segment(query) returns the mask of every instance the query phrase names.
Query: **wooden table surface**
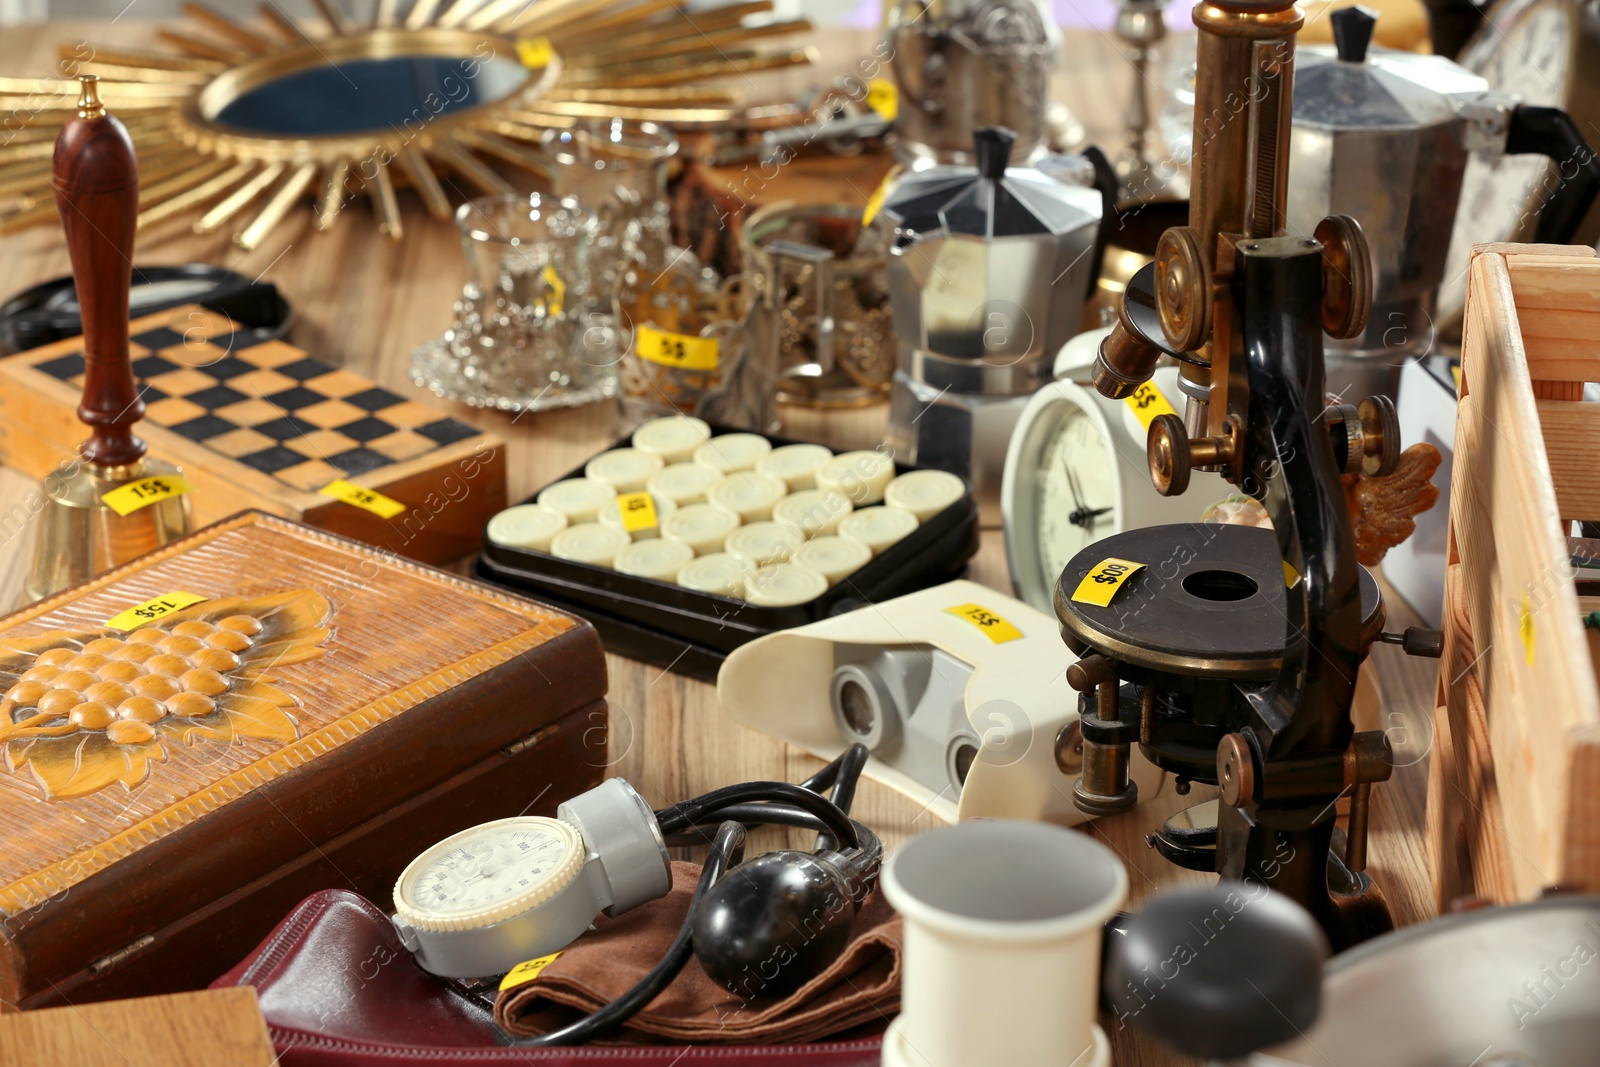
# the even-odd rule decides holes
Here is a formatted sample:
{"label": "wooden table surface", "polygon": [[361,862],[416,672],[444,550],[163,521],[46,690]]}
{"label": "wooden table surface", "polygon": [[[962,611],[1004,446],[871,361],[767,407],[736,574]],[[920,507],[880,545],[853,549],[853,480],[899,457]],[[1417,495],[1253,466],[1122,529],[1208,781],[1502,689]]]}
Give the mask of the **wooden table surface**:
{"label": "wooden table surface", "polygon": [[[249,254],[234,248],[225,234],[195,237],[183,223],[141,235],[135,261],[141,265],[211,262],[275,283],[295,306],[294,344],[408,396],[416,392],[406,370],[416,345],[443,332],[467,270],[452,226],[429,220],[413,197],[402,195],[405,236],[398,244],[378,234],[366,203],[357,201],[329,234],[314,230],[310,208],[296,211],[264,246]],[[639,785],[653,803],[664,804],[730,782],[769,778],[799,780],[818,765],[810,756],[721,719],[712,686],[611,654],[612,770]],[[1435,663],[1409,659],[1394,645],[1378,645],[1372,653],[1391,737],[1402,765],[1375,793],[1369,870],[1403,924],[1433,915],[1422,837]],[[613,408],[608,404],[516,417],[461,408],[451,413],[502,437],[508,444],[510,499],[520,500],[613,440]],[[1055,89],[1099,142],[1112,147],[1131,75],[1108,34],[1075,30],[1067,35],[1069,57]],[[1133,905],[1160,888],[1206,877],[1177,870],[1145,846],[1144,836],[1170,813],[1201,798],[1200,789],[1181,799],[1169,788],[1134,812],[1094,823],[1091,832],[1120,854],[1129,866]],[[82,38],[107,45],[148,46],[156,26],[129,21],[116,24],[59,22],[8,28],[0,38],[0,74],[32,77],[48,74],[57,43]],[[0,239],[0,298],[70,271],[60,230],[47,227]],[[827,417],[795,408],[785,412],[784,433],[841,447],[872,447],[883,437],[887,412],[881,407]],[[855,811],[892,843],[933,826],[932,817],[891,791],[864,782]],[[871,45],[870,33],[831,30],[818,36],[822,67],[762,83],[792,93],[852,64]],[[30,533],[0,522],[0,604],[15,603],[28,564]],[[1188,1061],[1107,1021],[1119,1066],[1180,1064]],[[1010,593],[1000,531],[986,531],[971,573],[975,580]],[[38,490],[33,480],[0,466],[0,518],[21,513]],[[1418,622],[1406,604],[1388,595],[1389,630]]]}

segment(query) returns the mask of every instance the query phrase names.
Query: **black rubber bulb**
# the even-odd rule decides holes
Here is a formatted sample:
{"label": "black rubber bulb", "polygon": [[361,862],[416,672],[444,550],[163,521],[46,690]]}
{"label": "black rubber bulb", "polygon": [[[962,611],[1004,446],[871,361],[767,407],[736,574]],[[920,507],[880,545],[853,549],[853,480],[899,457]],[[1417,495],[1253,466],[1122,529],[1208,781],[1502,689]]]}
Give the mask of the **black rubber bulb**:
{"label": "black rubber bulb", "polygon": [[1205,1059],[1232,1060],[1291,1039],[1312,1026],[1320,1009],[1322,968],[1329,949],[1322,930],[1308,912],[1287,897],[1258,884],[1224,882],[1212,887],[1180,890],[1163,894],[1109,932],[1103,989],[1120,1021],[1130,1022],[1181,1051]]}
{"label": "black rubber bulb", "polygon": [[852,861],[841,854],[783,851],[766,854],[731,870],[709,890],[693,924],[693,945],[696,956],[707,975],[743,1000],[772,1000],[788,995],[829,966],[848,944],[856,912],[869,887]]}

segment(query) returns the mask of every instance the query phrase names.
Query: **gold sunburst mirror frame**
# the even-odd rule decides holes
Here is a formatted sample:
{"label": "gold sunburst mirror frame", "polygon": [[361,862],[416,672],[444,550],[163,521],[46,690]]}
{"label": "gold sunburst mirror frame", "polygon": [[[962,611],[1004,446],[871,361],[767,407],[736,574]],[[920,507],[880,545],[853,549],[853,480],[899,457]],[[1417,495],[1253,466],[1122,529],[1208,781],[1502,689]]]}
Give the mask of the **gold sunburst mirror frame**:
{"label": "gold sunburst mirror frame", "polygon": [[739,92],[707,82],[814,61],[810,47],[763,50],[757,40],[810,29],[806,20],[748,21],[773,10],[772,0],[747,0],[690,13],[674,0],[421,0],[402,11],[401,0],[377,0],[369,20],[359,26],[327,0],[312,0],[320,23],[305,28],[286,19],[272,2],[261,5],[261,26],[239,22],[199,3],[184,4],[184,13],[203,33],[160,31],[171,53],[102,48],[80,42],[60,47],[60,79],[0,78],[0,106],[11,113],[0,134],[0,233],[55,221],[49,166],[55,133],[78,97],[77,74],[97,75],[104,103],[128,125],[139,157],[141,230],[197,212],[193,232],[206,234],[234,224],[236,244],[254,250],[299,203],[314,197],[317,228],[331,228],[349,199],[364,193],[371,200],[380,229],[397,239],[403,232],[396,188],[410,186],[437,219],[451,217],[451,195],[514,194],[517,189],[492,164],[543,175],[547,165],[538,143],[546,130],[608,119],[653,122],[683,128],[780,121],[790,108],[744,106]]}

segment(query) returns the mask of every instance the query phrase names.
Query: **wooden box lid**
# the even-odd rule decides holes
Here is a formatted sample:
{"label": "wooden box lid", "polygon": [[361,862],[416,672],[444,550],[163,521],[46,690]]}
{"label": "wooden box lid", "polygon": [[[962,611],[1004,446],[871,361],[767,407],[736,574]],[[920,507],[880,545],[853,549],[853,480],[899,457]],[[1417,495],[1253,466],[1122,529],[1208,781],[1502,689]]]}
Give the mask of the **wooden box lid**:
{"label": "wooden box lid", "polygon": [[[0,779],[0,999],[14,1002],[33,984],[25,975],[77,973],[100,957],[208,905],[604,696],[604,656],[591,626],[572,616],[285,520],[250,511],[0,621],[0,728],[5,734]],[[123,632],[107,623],[137,605],[182,593],[206,599]],[[77,722],[61,707],[78,700]]]}

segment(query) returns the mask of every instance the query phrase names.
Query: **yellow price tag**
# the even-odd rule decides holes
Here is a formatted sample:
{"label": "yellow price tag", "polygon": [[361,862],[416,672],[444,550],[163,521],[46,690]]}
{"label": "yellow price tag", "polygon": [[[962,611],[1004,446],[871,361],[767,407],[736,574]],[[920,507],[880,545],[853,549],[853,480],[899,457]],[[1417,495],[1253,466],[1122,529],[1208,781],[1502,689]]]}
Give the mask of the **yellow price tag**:
{"label": "yellow price tag", "polygon": [[657,513],[650,492],[635,492],[617,496],[617,503],[621,516],[624,529],[629,533],[656,528],[658,524]]}
{"label": "yellow price tag", "polygon": [[702,371],[715,371],[719,364],[718,342],[716,338],[707,338],[673,333],[642,324],[636,331],[636,344],[638,355],[643,359],[666,366]]}
{"label": "yellow price tag", "polygon": [[1292,588],[1300,581],[1300,576],[1297,570],[1290,564],[1286,561],[1282,561],[1282,566],[1286,588]]}
{"label": "yellow price tag", "polygon": [[164,500],[192,492],[193,488],[182,475],[168,474],[147,477],[121,486],[102,495],[101,500],[120,516],[126,516],[138,510]]}
{"label": "yellow price tag", "polygon": [[531,69],[538,69],[548,67],[554,57],[554,50],[548,37],[541,36],[519,40],[516,45],[517,53],[524,66]]}
{"label": "yellow price tag", "polygon": [[869,81],[865,98],[866,105],[883,119],[891,122],[896,119],[898,110],[898,91],[895,83],[883,78],[874,78]]}
{"label": "yellow price tag", "polygon": [[870,225],[881,209],[891,186],[903,168],[900,164],[895,164],[889,170],[869,198],[863,210],[862,225]]}
{"label": "yellow price tag", "polygon": [[1143,563],[1114,558],[1103,559],[1088,571],[1075,590],[1071,599],[1075,602],[1107,607],[1125,582],[1144,567]]}
{"label": "yellow price tag", "polygon": [[510,970],[502,979],[498,989],[504,991],[525,984],[537,978],[539,974],[557,959],[563,953],[557,952],[549,955],[522,962]]}
{"label": "yellow price tag", "polygon": [[549,295],[545,300],[545,308],[547,313],[551,315],[560,315],[564,306],[565,283],[552,266],[546,264],[541,271],[541,277],[549,289]]}
{"label": "yellow price tag", "polygon": [[976,627],[996,645],[1021,638],[1023,634],[1011,623],[989,610],[978,604],[969,603],[943,609],[948,613],[963,619]]}
{"label": "yellow price tag", "polygon": [[371,512],[385,519],[392,519],[406,510],[405,505],[374,490],[358,486],[344,479],[337,479],[321,489],[319,493]]}
{"label": "yellow price tag", "polygon": [[1527,664],[1531,667],[1534,663],[1534,643],[1535,635],[1533,614],[1528,596],[1525,592],[1522,598],[1519,625],[1519,633],[1525,648]]}
{"label": "yellow price tag", "polygon": [[173,592],[127,609],[108,620],[105,626],[126,632],[191,606],[206,601],[208,597],[186,592]]}
{"label": "yellow price tag", "polygon": [[1173,407],[1153,382],[1148,381],[1143,384],[1131,395],[1125,398],[1124,402],[1130,407],[1147,433],[1156,416],[1166,414],[1178,414]]}

